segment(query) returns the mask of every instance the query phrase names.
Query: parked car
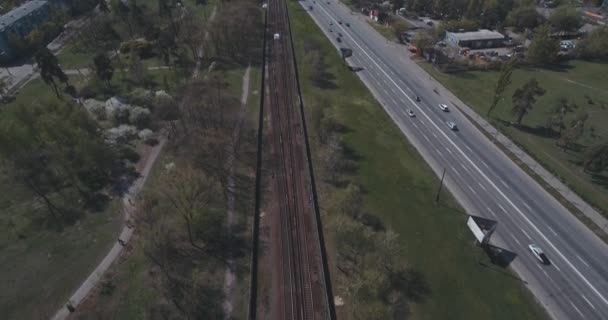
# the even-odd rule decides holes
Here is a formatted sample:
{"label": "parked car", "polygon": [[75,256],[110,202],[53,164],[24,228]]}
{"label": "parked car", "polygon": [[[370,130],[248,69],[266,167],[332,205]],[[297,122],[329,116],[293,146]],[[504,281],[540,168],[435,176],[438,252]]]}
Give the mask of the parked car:
{"label": "parked car", "polygon": [[447,105],[443,104],[439,104],[439,108],[443,111],[445,112],[449,112],[449,109]]}
{"label": "parked car", "polygon": [[446,122],[447,125],[451,130],[456,131],[458,130],[457,125],[453,122],[450,121]]}
{"label": "parked car", "polygon": [[528,247],[533,254],[541,263],[547,265],[551,263],[543,251],[538,245],[534,244],[530,244]]}

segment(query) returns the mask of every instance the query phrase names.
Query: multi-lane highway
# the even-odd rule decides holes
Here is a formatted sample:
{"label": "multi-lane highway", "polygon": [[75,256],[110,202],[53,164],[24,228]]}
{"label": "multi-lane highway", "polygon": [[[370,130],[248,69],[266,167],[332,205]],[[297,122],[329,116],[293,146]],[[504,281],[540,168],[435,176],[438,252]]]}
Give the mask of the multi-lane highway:
{"label": "multi-lane highway", "polygon": [[[349,65],[363,68],[358,74],[410,142],[414,145],[437,174],[447,169],[446,185],[468,213],[499,221],[492,243],[518,255],[510,265],[553,319],[608,319],[608,247],[496,147],[455,108],[452,101],[435,91],[436,84],[412,61],[404,47],[389,43],[369,26],[360,16],[334,0],[329,2],[308,0],[301,3],[336,47],[347,47],[353,49],[353,56],[347,59]],[[527,249],[532,242],[542,247],[551,261],[551,265],[542,265]],[[454,121],[460,130],[454,132],[447,126],[446,121]],[[451,112],[440,111],[439,104],[447,104]],[[408,109],[413,110],[417,117],[406,115]],[[339,32],[343,42],[336,42]],[[414,100],[417,94],[422,101]]]}

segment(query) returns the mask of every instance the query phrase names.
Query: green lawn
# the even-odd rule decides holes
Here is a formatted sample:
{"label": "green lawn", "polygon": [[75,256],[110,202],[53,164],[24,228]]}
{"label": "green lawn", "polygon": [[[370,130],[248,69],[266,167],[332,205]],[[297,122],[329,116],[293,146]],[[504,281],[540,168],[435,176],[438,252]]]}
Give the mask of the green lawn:
{"label": "green lawn", "polygon": [[[436,205],[433,198],[439,181],[356,76],[345,68],[335,50],[303,9],[295,2],[289,2],[293,34],[300,67],[300,76],[307,113],[318,106],[321,99],[329,99],[329,104],[339,119],[347,128],[342,136],[347,144],[359,158],[358,169],[352,178],[365,189],[364,204],[365,209],[381,217],[385,225],[390,227],[400,234],[399,241],[404,253],[401,262],[422,273],[430,288],[430,294],[424,301],[411,303],[411,319],[506,319],[544,319],[545,315],[522,284],[511,275],[509,270],[494,266],[487,268],[480,266],[479,261],[492,265],[479,248],[473,245],[473,238],[464,223],[464,218],[454,201],[445,196],[442,205]],[[304,59],[303,43],[311,38],[322,44],[329,67],[327,71],[335,76],[336,89],[321,89],[314,87],[309,79],[309,70],[302,66]],[[341,295],[336,285],[335,250],[331,241],[331,230],[325,229],[325,237],[329,240],[328,247],[334,294]],[[321,185],[321,207],[325,210],[326,201],[335,190]],[[317,146],[313,143],[313,154],[315,166],[320,168]],[[347,300],[346,305],[338,308],[338,317],[345,320],[345,314],[339,310],[349,307]]]}
{"label": "green lawn", "polygon": [[[608,172],[596,176],[585,173],[579,164],[583,157],[585,147],[604,141],[608,135],[608,128],[605,124],[608,119],[608,83],[605,79],[608,68],[608,64],[579,61],[572,61],[559,70],[535,69],[516,69],[512,76],[512,83],[507,89],[503,99],[493,112],[490,120],[548,169],[559,177],[576,192],[586,200],[600,209],[605,216],[608,212]],[[424,62],[420,65],[481,115],[487,118],[486,113],[493,91],[493,85],[500,73],[493,71],[477,71],[458,74],[442,74]],[[585,110],[589,115],[584,134],[578,142],[581,146],[581,151],[564,150],[556,145],[556,136],[544,128],[549,111],[562,96],[579,105],[579,110]],[[519,128],[508,124],[515,119],[510,111],[511,105],[511,96],[515,89],[534,76],[546,91],[545,95],[539,99],[533,110],[522,120],[523,127]]]}
{"label": "green lawn", "polygon": [[[28,190],[4,175],[0,175],[0,284],[0,314],[7,319],[36,319],[49,318],[65,302],[77,287],[88,275],[113,244],[120,229],[122,218],[116,201],[111,202],[105,211],[87,214],[74,224],[65,227],[60,231],[52,227],[45,226],[42,221],[46,213],[44,205]],[[51,88],[39,78],[28,82],[17,94],[15,100],[2,108],[17,108],[35,103],[60,102]],[[84,83],[84,78],[77,76],[70,76],[70,83],[78,87]],[[10,172],[10,168],[3,164],[2,169]]]}
{"label": "green lawn", "polygon": [[64,70],[69,69],[84,68],[88,67],[93,64],[93,58],[95,54],[93,52],[89,52],[83,49],[79,49],[72,45],[67,45],[57,56],[59,63]]}
{"label": "green lawn", "polygon": [[86,277],[115,242],[122,220],[116,202],[112,202],[106,211],[87,214],[73,225],[66,227],[61,231],[41,225],[35,221],[46,214],[43,204],[38,201],[26,190],[3,177],[0,181],[0,281],[0,312],[4,319],[38,319],[49,318],[67,300],[74,290]]}

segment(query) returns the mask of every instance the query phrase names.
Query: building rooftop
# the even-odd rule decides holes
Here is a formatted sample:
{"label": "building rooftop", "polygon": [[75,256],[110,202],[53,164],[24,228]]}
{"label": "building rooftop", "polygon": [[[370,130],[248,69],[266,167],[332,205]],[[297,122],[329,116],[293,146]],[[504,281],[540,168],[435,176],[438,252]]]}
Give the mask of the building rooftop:
{"label": "building rooftop", "polygon": [[481,29],[477,31],[467,32],[446,32],[448,33],[460,41],[488,40],[503,39],[504,35],[498,32],[485,29]]}
{"label": "building rooftop", "polygon": [[11,25],[23,17],[45,5],[48,2],[45,0],[33,0],[25,3],[1,16],[0,17],[0,31],[4,30],[6,27]]}

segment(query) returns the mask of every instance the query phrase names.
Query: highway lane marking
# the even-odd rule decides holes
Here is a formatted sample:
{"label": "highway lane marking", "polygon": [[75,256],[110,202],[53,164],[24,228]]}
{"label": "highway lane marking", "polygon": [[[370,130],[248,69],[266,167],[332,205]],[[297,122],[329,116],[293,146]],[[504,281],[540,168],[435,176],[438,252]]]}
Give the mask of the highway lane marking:
{"label": "highway lane marking", "polygon": [[578,255],[576,255],[579,260],[588,267],[590,267],[586,261],[577,254]]}
{"label": "highway lane marking", "polygon": [[553,228],[547,225],[547,228],[556,236],[557,236],[559,235],[555,232]]}
{"label": "highway lane marking", "polygon": [[585,318],[584,314],[580,311],[581,310],[577,308],[579,307],[575,307],[577,306],[571,301],[569,301],[572,306],[581,316],[581,317]]}
{"label": "highway lane marking", "polygon": [[479,186],[485,191],[487,192],[487,189],[479,182],[478,181]]}
{"label": "highway lane marking", "polygon": [[453,173],[455,173],[459,178],[463,178],[462,177],[458,172],[458,170],[454,170]]}
{"label": "highway lane marking", "polygon": [[438,136],[433,132],[431,132],[432,135],[437,139],[438,139]]}
{"label": "highway lane marking", "polygon": [[550,277],[548,274],[540,264],[536,264],[539,269],[544,273],[547,278],[551,278]]}
{"label": "highway lane marking", "polygon": [[523,202],[522,201],[523,204],[528,210],[533,211],[533,210],[527,203]]}
{"label": "highway lane marking", "polygon": [[447,153],[453,154],[453,153],[449,148],[445,147],[445,149],[449,152]]}
{"label": "highway lane marking", "polygon": [[485,161],[480,161],[486,168],[490,169],[490,168],[486,163]]}
{"label": "highway lane marking", "polygon": [[553,266],[560,272],[561,272],[561,269],[554,263],[552,263]]}
{"label": "highway lane marking", "polygon": [[512,235],[510,235],[513,240],[514,238],[515,243],[516,242],[521,246],[522,245],[520,241],[515,237],[511,234]]}
{"label": "highway lane marking", "polygon": [[486,206],[487,209],[490,214],[494,217],[496,217],[496,214],[491,210],[489,206]]}
{"label": "highway lane marking", "polygon": [[497,204],[503,212],[507,213],[506,209],[499,203]]}
{"label": "highway lane marking", "polygon": [[596,307],[592,304],[584,294],[581,294],[581,295],[586,302],[595,310],[597,311]]}
{"label": "highway lane marking", "polygon": [[426,141],[430,143],[430,139],[425,135],[423,133],[423,137],[424,137]]}
{"label": "highway lane marking", "polygon": [[[608,305],[608,301],[595,287],[564,255],[544,234],[504,193],[466,154],[446,133],[442,131],[439,127],[424,111],[419,105],[415,103],[387,73],[359,44],[347,31],[343,26],[339,25],[338,26],[343,31],[361,51],[393,84],[420,112],[436,129],[441,134],[453,145],[456,150],[461,153],[466,160],[476,169],[481,176],[489,182],[492,186],[516,211],[520,215],[567,264],[606,305]],[[333,20],[336,21],[323,7],[319,7]]]}
{"label": "highway lane marking", "polygon": [[467,185],[468,189],[474,194],[476,194],[475,190],[469,185]]}
{"label": "highway lane marking", "polygon": [[500,179],[501,183],[508,189],[509,189],[509,187],[507,183],[501,178]]}
{"label": "highway lane marking", "polygon": [[529,240],[533,240],[532,239],[527,232],[523,229],[520,230],[524,233],[524,234]]}
{"label": "highway lane marking", "polygon": [[467,168],[461,163],[458,164],[464,169],[462,170],[464,170],[468,172],[469,172]]}
{"label": "highway lane marking", "polygon": [[472,153],[473,153],[473,150],[467,145],[465,145],[466,148]]}

